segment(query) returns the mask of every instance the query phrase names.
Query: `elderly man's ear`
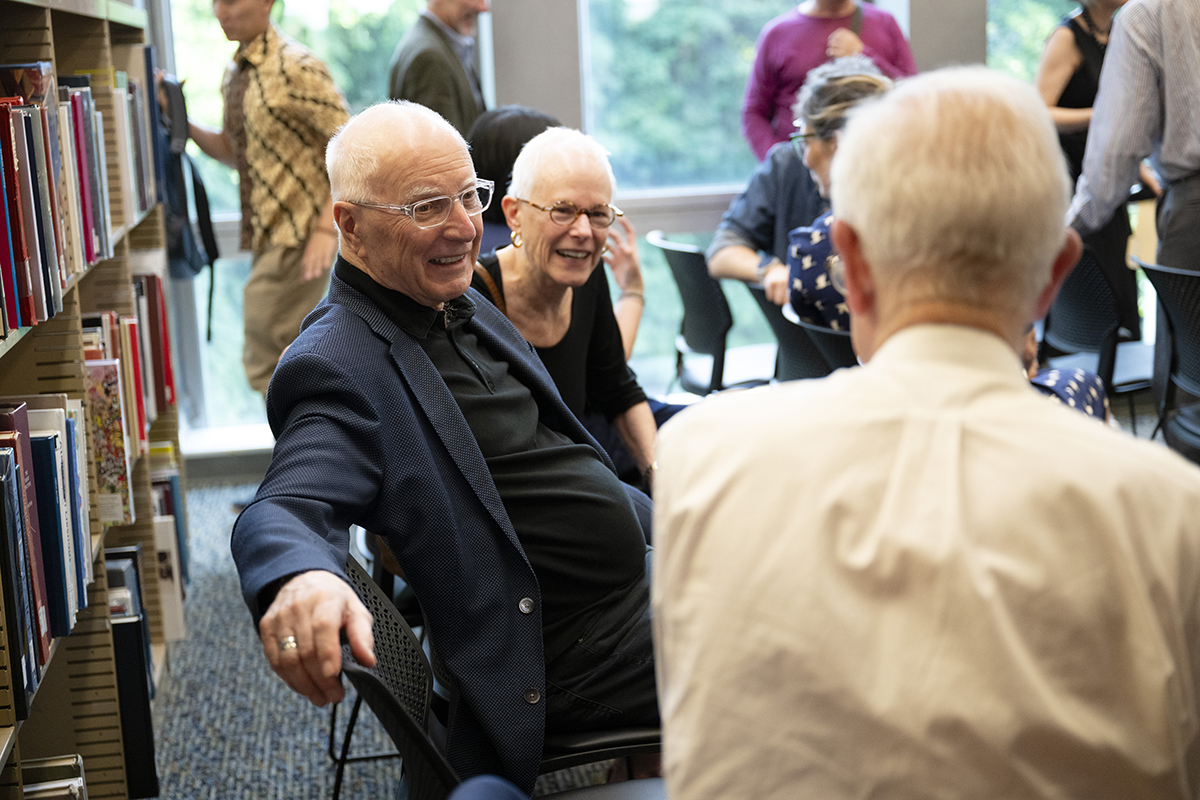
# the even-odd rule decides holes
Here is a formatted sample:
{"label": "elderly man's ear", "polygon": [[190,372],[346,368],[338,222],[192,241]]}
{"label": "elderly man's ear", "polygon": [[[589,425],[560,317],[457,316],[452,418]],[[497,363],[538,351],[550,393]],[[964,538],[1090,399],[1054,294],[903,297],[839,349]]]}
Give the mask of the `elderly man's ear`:
{"label": "elderly man's ear", "polygon": [[831,237],[844,269],[844,279],[847,304],[852,315],[865,316],[874,309],[876,290],[873,276],[863,256],[861,242],[856,231],[848,224],[835,218],[831,225]]}
{"label": "elderly man's ear", "polygon": [[342,202],[335,202],[333,209],[335,223],[341,233],[341,242],[340,247],[344,254],[358,254],[362,246],[362,239],[358,236],[357,225],[357,216],[358,210],[353,204]]}
{"label": "elderly man's ear", "polygon": [[1050,281],[1039,296],[1035,319],[1040,319],[1045,316],[1053,302],[1062,284],[1080,259],[1083,247],[1081,239],[1077,232],[1068,226],[1064,243],[1052,265]]}

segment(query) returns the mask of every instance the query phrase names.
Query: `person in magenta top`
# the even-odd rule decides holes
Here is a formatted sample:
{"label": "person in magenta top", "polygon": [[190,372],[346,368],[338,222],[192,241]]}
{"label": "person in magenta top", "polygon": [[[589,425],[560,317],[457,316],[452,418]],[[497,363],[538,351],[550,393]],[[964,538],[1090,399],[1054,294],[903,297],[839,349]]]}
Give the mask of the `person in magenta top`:
{"label": "person in magenta top", "polygon": [[774,143],[786,141],[793,132],[792,106],[809,70],[833,58],[862,53],[871,59],[887,77],[897,79],[916,74],[917,69],[909,46],[894,17],[869,3],[861,3],[861,29],[856,33],[853,29],[856,15],[855,0],[806,0],[797,7],[775,18],[765,26],[759,37],[754,65],[748,80],[742,113],[742,132],[760,161]]}

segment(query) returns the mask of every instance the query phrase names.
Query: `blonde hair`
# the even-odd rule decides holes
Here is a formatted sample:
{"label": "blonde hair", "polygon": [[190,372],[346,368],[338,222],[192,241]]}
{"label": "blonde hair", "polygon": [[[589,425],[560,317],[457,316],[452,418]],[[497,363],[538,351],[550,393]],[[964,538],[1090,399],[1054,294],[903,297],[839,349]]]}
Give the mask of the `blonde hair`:
{"label": "blonde hair", "polygon": [[823,139],[831,139],[843,125],[849,110],[868,98],[882,94],[892,88],[893,82],[882,74],[870,59],[861,55],[838,58],[810,70],[793,109],[796,124],[803,122],[805,129]]}
{"label": "blonde hair", "polygon": [[901,82],[894,91],[851,112],[832,165],[831,196],[834,215],[857,231],[865,257],[882,280],[891,279],[904,300],[946,300],[982,308],[1015,309],[1033,301],[1049,279],[1050,268],[1066,237],[1064,219],[1072,187],[1050,115],[1036,91],[1025,83],[979,66],[938,70]]}

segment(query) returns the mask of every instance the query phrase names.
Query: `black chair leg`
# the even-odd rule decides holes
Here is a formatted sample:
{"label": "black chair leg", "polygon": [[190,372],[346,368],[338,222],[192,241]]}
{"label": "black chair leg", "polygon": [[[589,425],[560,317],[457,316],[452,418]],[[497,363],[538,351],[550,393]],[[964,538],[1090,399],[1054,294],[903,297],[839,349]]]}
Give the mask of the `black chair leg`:
{"label": "black chair leg", "polygon": [[1128,392],[1128,400],[1131,418],[1131,428],[1133,436],[1137,437],[1136,413],[1136,409],[1134,397],[1135,392]]}
{"label": "black chair leg", "polygon": [[[338,758],[332,795],[332,800],[338,800],[352,737],[353,730],[362,702],[362,698],[360,694],[355,700],[348,722],[348,727],[344,739],[340,757]],[[331,742],[332,740],[332,727],[331,729]]]}

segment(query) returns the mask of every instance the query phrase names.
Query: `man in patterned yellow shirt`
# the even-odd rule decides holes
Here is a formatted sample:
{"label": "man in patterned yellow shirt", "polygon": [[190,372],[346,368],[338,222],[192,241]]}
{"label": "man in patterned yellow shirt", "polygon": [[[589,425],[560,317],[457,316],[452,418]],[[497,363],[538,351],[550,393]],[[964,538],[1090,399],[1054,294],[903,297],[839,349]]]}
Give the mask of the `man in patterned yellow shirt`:
{"label": "man in patterned yellow shirt", "polygon": [[239,171],[241,208],[241,247],[253,252],[252,270],[244,291],[244,366],[250,387],[264,393],[283,349],[298,335],[301,321],[326,292],[328,272],[338,249],[324,159],[325,146],[336,129],[348,120],[349,109],[325,65],[303,46],[283,35],[269,20],[274,0],[214,0],[214,12],[227,38],[239,44],[223,81],[224,129],[217,131],[189,121],[189,134],[204,153]]}

